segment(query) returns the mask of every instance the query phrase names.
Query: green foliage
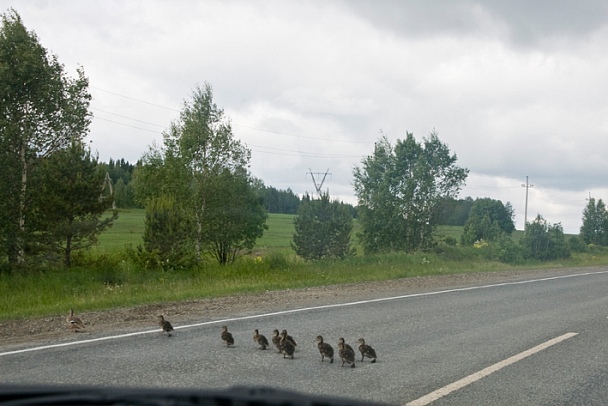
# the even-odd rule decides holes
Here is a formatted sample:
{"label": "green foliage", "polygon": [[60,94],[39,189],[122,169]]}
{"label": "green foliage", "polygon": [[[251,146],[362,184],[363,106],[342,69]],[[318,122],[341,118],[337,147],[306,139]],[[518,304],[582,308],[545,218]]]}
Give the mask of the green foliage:
{"label": "green foliage", "polygon": [[263,200],[264,205],[267,212],[270,213],[296,214],[301,201],[299,197],[289,188],[286,190],[279,190],[271,186],[264,186],[262,182],[261,187],[258,191],[259,194]]}
{"label": "green foliage", "polygon": [[288,270],[290,266],[290,262],[288,258],[282,253],[273,251],[266,255],[262,260],[267,263],[270,270]]}
{"label": "green foliage", "polygon": [[147,268],[159,268],[167,270],[183,268],[190,266],[194,263],[192,249],[192,225],[191,216],[181,207],[176,204],[175,199],[165,196],[161,196],[150,200],[146,208],[145,227],[143,238],[143,246],[138,246],[136,252],[130,252],[131,256]]}
{"label": "green foliage", "polygon": [[[0,320],[61,315],[70,307],[76,307],[81,311],[99,310],[175,301],[206,298],[252,292],[265,292],[269,290],[292,289],[348,283],[361,283],[409,277],[556,267],[591,266],[605,266],[608,262],[608,251],[605,247],[590,246],[584,254],[574,254],[570,259],[539,263],[536,259],[506,264],[497,260],[497,254],[487,255],[482,248],[451,246],[439,242],[428,252],[395,253],[349,257],[344,260],[302,261],[294,255],[284,254],[284,247],[293,234],[293,216],[272,214],[269,218],[270,229],[279,229],[278,235],[267,241],[264,247],[258,245],[254,255],[241,256],[234,264],[222,265],[211,262],[168,271],[161,266],[148,268],[125,256],[123,251],[116,249],[128,241],[139,242],[144,229],[144,209],[123,211],[112,228],[105,231],[100,238],[100,245],[93,250],[79,251],[74,254],[71,268],[38,267],[24,272],[0,272]],[[458,227],[450,227],[447,234],[459,239]],[[495,247],[495,241],[485,247]],[[439,231],[446,232],[442,226]]]}
{"label": "green foliage", "polygon": [[517,243],[509,236],[504,234],[494,241],[494,245],[496,245],[496,258],[501,262],[510,264],[517,263],[521,262],[523,258],[522,255],[523,255],[521,246]]}
{"label": "green foliage", "polygon": [[24,265],[26,260],[26,246],[30,246],[37,230],[26,229],[26,225],[32,222],[32,218],[45,211],[45,207],[35,207],[33,198],[38,192],[38,185],[33,189],[31,175],[37,166],[53,153],[69,147],[73,142],[82,140],[88,131],[90,120],[89,105],[91,97],[88,93],[88,82],[82,69],[78,69],[76,78],[70,78],[65,74],[63,65],[42,46],[34,33],[27,30],[16,11],[12,10],[1,17],[0,38],[0,87],[2,95],[0,99],[0,153],[0,211],[3,215],[0,221],[0,255],[13,266]]}
{"label": "green foliage", "polygon": [[471,209],[474,202],[472,198],[468,197],[464,199],[455,199],[450,197],[442,200],[438,205],[435,216],[437,224],[449,226],[464,226],[469,216]]}
{"label": "green foliage", "polygon": [[568,244],[572,252],[577,252],[581,253],[587,251],[587,246],[583,240],[580,236],[572,235],[568,240]]}
{"label": "green foliage", "polygon": [[583,212],[583,223],[580,229],[580,236],[586,244],[592,244],[604,246],[608,246],[608,212],[604,203],[601,198],[596,202],[594,198],[590,198],[588,203]]}
{"label": "green foliage", "polygon": [[251,185],[249,179],[244,171],[233,173],[227,169],[217,177],[217,181],[209,184],[206,190],[207,194],[205,212],[205,221],[202,225],[202,240],[207,241],[213,256],[220,264],[232,263],[245,250],[251,250],[255,244],[256,240],[262,236],[266,226],[267,215],[261,199]]}
{"label": "green foliage", "polygon": [[[202,260],[202,254],[207,252],[223,264],[230,262],[244,249],[252,247],[255,239],[262,235],[265,214],[258,198],[254,194],[253,181],[247,171],[251,152],[234,138],[229,121],[224,116],[224,112],[213,103],[211,86],[207,84],[202,88],[196,87],[190,100],[185,102],[179,118],[164,135],[164,147],[160,149],[153,146],[144,157],[141,167],[137,167],[134,176],[137,200],[144,204],[159,196],[165,195],[174,197],[176,205],[189,214],[193,220],[191,230],[194,242],[192,248],[197,261]],[[236,191],[243,192],[241,198]]]}
{"label": "green foliage", "polygon": [[428,248],[432,246],[438,204],[455,196],[466,178],[469,170],[456,166],[456,156],[450,154],[449,148],[439,140],[438,135],[434,132],[420,144],[415,140],[412,134],[408,133],[405,140],[397,140],[394,148],[384,136],[376,143],[373,155],[363,160],[362,166],[354,169],[354,182],[355,192],[358,198],[358,209],[362,230],[360,234],[361,242],[366,253],[393,251],[405,251],[410,252]]}
{"label": "green foliage", "polygon": [[65,266],[71,266],[71,256],[73,251],[89,248],[97,242],[98,235],[111,225],[118,215],[115,211],[108,217],[102,220],[102,215],[112,207],[113,197],[100,197],[100,191],[104,183],[104,173],[98,170],[97,160],[92,158],[89,150],[80,142],[74,142],[70,147],[53,153],[37,166],[38,193],[33,197],[34,205],[40,208],[27,226],[32,228],[35,241],[42,247],[44,252],[53,252],[62,255]]}
{"label": "green foliage", "polygon": [[471,245],[479,240],[494,241],[500,238],[505,234],[510,236],[515,229],[513,218],[513,210],[510,204],[503,205],[501,201],[488,198],[476,199],[472,205],[469,217],[465,224],[461,239],[462,245]]}
{"label": "green foliage", "polygon": [[566,241],[562,226],[559,223],[554,225],[549,224],[543,219],[541,215],[538,215],[533,223],[528,224],[524,235],[520,241],[523,251],[524,258],[529,259],[533,259],[545,261],[550,260],[568,258],[570,257],[570,249]]}
{"label": "green foliage", "polygon": [[301,204],[294,222],[295,231],[293,235],[292,248],[298,255],[306,260],[330,259],[335,258],[343,259],[355,254],[350,245],[350,236],[353,226],[353,221],[351,213],[345,205],[337,201],[330,201],[329,193],[322,193],[319,199],[311,199],[307,194]]}

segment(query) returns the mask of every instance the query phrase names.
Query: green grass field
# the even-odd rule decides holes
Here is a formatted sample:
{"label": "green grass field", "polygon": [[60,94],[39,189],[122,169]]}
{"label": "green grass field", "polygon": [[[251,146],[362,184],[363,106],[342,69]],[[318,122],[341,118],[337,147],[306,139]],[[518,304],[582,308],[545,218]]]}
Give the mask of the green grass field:
{"label": "green grass field", "polygon": [[94,249],[98,252],[116,252],[124,250],[126,244],[132,244],[134,247],[143,242],[142,237],[144,230],[145,209],[133,209],[131,210],[120,210],[118,219],[114,221],[113,226],[102,233],[99,237],[98,244]]}
{"label": "green grass field", "polygon": [[[563,261],[511,265],[489,260],[473,247],[445,247],[437,252],[415,253],[395,253],[379,255],[359,255],[342,261],[332,260],[305,262],[296,256],[289,245],[294,231],[292,215],[270,215],[267,223],[269,228],[254,248],[253,255],[244,255],[235,264],[221,266],[214,261],[205,261],[195,268],[169,271],[146,269],[131,262],[124,253],[127,245],[136,246],[141,244],[144,227],[144,210],[130,210],[121,212],[113,227],[100,235],[98,246],[81,256],[72,268],[41,269],[37,271],[0,273],[0,320],[17,319],[62,314],[71,307],[86,311],[204,298],[281,289],[387,280],[399,278],[432,275],[505,270],[604,265],[608,263],[608,254],[600,246],[581,254],[573,254],[572,258]],[[438,231],[459,241],[462,227],[443,227]]]}
{"label": "green grass field", "polygon": [[[144,229],[144,223],[145,211],[142,209],[122,210],[112,227],[99,236],[99,244],[94,248],[99,252],[118,252],[124,249],[126,243],[135,246],[142,243],[142,237]],[[254,252],[280,251],[286,254],[292,254],[290,242],[294,232],[293,215],[281,214],[269,214],[267,222],[268,228],[264,233],[263,237],[256,242]],[[462,227],[458,226],[439,226],[438,234],[451,237],[460,242]],[[356,244],[356,233],[360,230],[359,223],[355,220],[352,242]],[[516,230],[512,236],[517,242],[523,232]]]}
{"label": "green grass field", "polygon": [[[98,245],[94,248],[98,252],[118,252],[124,249],[126,244],[131,244],[135,246],[143,243],[142,237],[144,230],[145,211],[142,209],[133,209],[119,211],[119,216],[111,228],[105,231],[99,237]],[[263,237],[259,239],[256,243],[255,251],[267,251],[268,249],[287,250],[291,251],[290,242],[294,232],[293,215],[279,214],[270,214],[267,221],[268,229],[264,233]]]}

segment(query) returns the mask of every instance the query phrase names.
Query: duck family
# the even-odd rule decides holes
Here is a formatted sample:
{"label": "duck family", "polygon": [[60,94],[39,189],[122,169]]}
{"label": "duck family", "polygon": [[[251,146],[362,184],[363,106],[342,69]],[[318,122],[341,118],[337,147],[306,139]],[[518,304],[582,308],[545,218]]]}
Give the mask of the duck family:
{"label": "duck family", "polygon": [[[272,344],[277,348],[277,352],[282,354],[284,358],[294,359],[294,355],[296,351],[297,343],[293,336],[284,329],[279,333],[279,329],[273,329],[271,337]],[[347,365],[351,368],[355,368],[355,351],[352,346],[346,343],[344,337],[339,337],[337,344],[337,353],[342,362],[341,366]],[[323,336],[318,335],[315,341],[323,363],[327,358],[329,363],[333,363],[335,353],[334,349],[329,343],[324,340]],[[376,351],[367,343],[364,338],[360,338],[356,341],[361,357],[360,363],[366,358],[370,358],[371,363],[376,363],[377,359]],[[81,319],[75,315],[71,307],[66,318],[66,322],[69,328],[75,331],[85,329],[85,325]],[[170,321],[166,320],[163,315],[157,315],[157,323],[161,329],[161,333],[166,333],[168,337],[172,336],[174,329]],[[225,325],[221,327],[220,337],[223,343],[227,347],[233,347],[235,343],[234,335],[228,331],[228,327]],[[253,334],[253,341],[258,344],[261,350],[266,350],[270,345],[269,340],[255,328]]]}

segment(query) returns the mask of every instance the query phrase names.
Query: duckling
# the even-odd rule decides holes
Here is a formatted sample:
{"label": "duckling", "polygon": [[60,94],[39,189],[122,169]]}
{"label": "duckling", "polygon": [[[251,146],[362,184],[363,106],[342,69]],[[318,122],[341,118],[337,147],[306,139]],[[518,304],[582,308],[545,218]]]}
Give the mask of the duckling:
{"label": "duckling", "polygon": [[350,351],[355,352],[353,348],[348,344],[346,344],[344,338],[340,337],[338,340],[338,343],[340,343],[344,344],[344,348]]}
{"label": "duckling", "polygon": [[222,326],[221,338],[226,345],[226,347],[230,347],[230,346],[234,345],[234,338],[230,332],[228,332],[227,326]]}
{"label": "duckling", "polygon": [[81,329],[85,329],[85,326],[81,319],[76,316],[74,316],[74,313],[72,308],[70,308],[70,312],[68,316],[66,318],[69,328],[73,329],[76,332]]}
{"label": "duckling", "polygon": [[362,356],[361,361],[362,362],[363,361],[365,357],[372,358],[372,359],[371,363],[375,363],[377,358],[375,350],[370,346],[365,344],[365,340],[363,338],[359,338],[357,342],[358,345],[359,343],[359,352],[360,350]]}
{"label": "duckling", "polygon": [[281,337],[278,330],[274,328],[273,333],[273,334],[271,338],[273,343],[276,347],[279,353],[281,353]]}
{"label": "duckling", "polygon": [[281,333],[281,339],[280,343],[281,347],[281,351],[283,354],[283,358],[284,358],[288,357],[292,359],[294,358],[295,346],[293,342],[289,339],[287,334],[285,330]]}
{"label": "duckling", "polygon": [[349,350],[345,348],[345,344],[339,342],[338,347],[338,351],[339,355],[342,360],[342,367],[343,367],[345,363],[349,363],[351,368],[355,368],[355,356],[354,352]]}
{"label": "duckling", "polygon": [[258,328],[254,330],[253,338],[254,342],[258,343],[261,347],[262,350],[266,350],[267,346],[268,348],[269,343],[265,336],[259,333]]}
{"label": "duckling", "polygon": [[162,332],[166,332],[168,337],[171,337],[174,330],[171,324],[168,320],[165,320],[163,315],[159,315],[158,318],[158,323],[162,330]]}
{"label": "duckling", "polygon": [[294,347],[298,346],[295,340],[292,336],[287,333],[287,330],[283,329],[281,334],[286,336],[285,337],[289,342],[290,340]]}
{"label": "duckling", "polygon": [[323,341],[323,338],[320,334],[316,339],[317,345],[322,358],[322,362],[323,362],[325,357],[329,358],[330,359],[330,363],[333,363],[334,359],[334,351],[333,347],[329,344]]}

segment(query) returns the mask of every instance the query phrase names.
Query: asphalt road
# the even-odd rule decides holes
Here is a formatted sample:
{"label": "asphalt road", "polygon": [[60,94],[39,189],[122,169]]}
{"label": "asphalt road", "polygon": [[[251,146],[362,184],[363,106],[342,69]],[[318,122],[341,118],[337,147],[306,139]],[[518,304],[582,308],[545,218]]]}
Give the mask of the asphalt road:
{"label": "asphalt road", "polygon": [[[608,271],[462,288],[338,305],[264,315],[237,315],[231,320],[203,322],[196,326],[180,326],[172,338],[153,331],[32,350],[0,353],[0,383],[65,384],[141,387],[188,388],[226,388],[238,385],[267,386],[301,392],[404,405],[409,404],[458,405],[608,405],[608,349],[605,338],[608,333]],[[342,367],[338,358],[333,364],[322,362],[314,341],[319,334],[335,347],[340,336],[353,346],[361,336],[378,352],[378,363],[357,362],[354,369]],[[273,349],[261,351],[251,338],[255,327],[268,337],[273,329],[287,329],[298,342],[295,359],[285,359]],[[234,348],[225,348],[220,339],[220,326],[226,324],[237,340]]]}

